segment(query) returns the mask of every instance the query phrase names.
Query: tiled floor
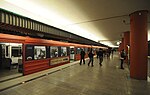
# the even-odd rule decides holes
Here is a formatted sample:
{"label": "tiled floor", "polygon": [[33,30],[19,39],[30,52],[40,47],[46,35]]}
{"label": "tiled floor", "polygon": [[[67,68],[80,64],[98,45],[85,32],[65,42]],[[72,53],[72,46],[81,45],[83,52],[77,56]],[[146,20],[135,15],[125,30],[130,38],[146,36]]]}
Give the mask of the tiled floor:
{"label": "tiled floor", "polygon": [[[127,66],[126,65],[124,70],[120,69],[119,70],[119,65],[120,61],[117,56],[116,54],[113,59],[109,59],[105,58],[103,62],[103,67],[99,66],[98,61],[96,58],[94,61],[94,67],[89,66],[88,68],[87,64],[83,65],[80,66],[79,64],[75,65],[69,67],[56,72],[40,78],[34,80],[11,88],[0,92],[0,95],[150,95],[150,83],[146,81],[130,79],[129,76],[129,71]],[[87,63],[88,59],[86,62]]]}
{"label": "tiled floor", "polygon": [[18,72],[18,69],[12,69],[10,70],[0,70],[0,82],[11,79],[18,77],[23,76],[23,74]]}

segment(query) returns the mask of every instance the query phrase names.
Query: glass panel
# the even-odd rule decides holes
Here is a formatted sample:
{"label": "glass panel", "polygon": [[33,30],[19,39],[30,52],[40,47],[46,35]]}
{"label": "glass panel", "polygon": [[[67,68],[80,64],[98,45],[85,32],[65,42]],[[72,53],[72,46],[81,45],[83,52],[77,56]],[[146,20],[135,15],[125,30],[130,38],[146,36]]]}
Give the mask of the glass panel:
{"label": "glass panel", "polygon": [[19,18],[17,16],[16,19],[17,26],[19,26]]}
{"label": "glass panel", "polygon": [[20,23],[20,27],[22,27],[22,18],[19,19]]}
{"label": "glass panel", "polygon": [[39,31],[41,31],[41,24],[39,24]]}
{"label": "glass panel", "polygon": [[70,48],[70,54],[74,54],[75,53],[74,48]]}
{"label": "glass panel", "polygon": [[44,30],[45,26],[46,25],[42,25],[42,31],[45,31],[45,28]]}
{"label": "glass panel", "polygon": [[36,21],[35,23],[34,30],[38,30],[38,27]]}
{"label": "glass panel", "polygon": [[83,49],[85,50],[85,54],[86,53],[88,52],[88,48]]}
{"label": "glass panel", "polygon": [[50,48],[50,52],[51,58],[56,57],[58,57],[58,47],[53,47],[53,46]]}
{"label": "glass panel", "polygon": [[34,29],[32,27],[33,24],[31,20],[30,25],[30,29]]}
{"label": "glass panel", "polygon": [[46,26],[46,32],[48,32],[48,26]]}
{"label": "glass panel", "polygon": [[27,26],[26,23],[27,23],[26,19],[24,19],[24,28],[28,27]]}
{"label": "glass panel", "polygon": [[50,58],[50,46],[46,46],[46,58]]}
{"label": "glass panel", "polygon": [[34,46],[32,45],[26,45],[26,47],[25,56],[26,60],[33,60],[34,48]]}
{"label": "glass panel", "polygon": [[81,50],[80,48],[76,48],[76,54],[80,54]]}
{"label": "glass panel", "polygon": [[43,31],[43,25],[41,25],[41,31]]}
{"label": "glass panel", "polygon": [[9,16],[10,15],[6,14],[6,23],[9,24]]}
{"label": "glass panel", "polygon": [[36,22],[35,26],[37,27],[34,29],[38,31],[38,24]]}
{"label": "glass panel", "polygon": [[21,52],[21,47],[12,47],[12,51],[11,49],[12,52],[12,56],[15,57],[21,57],[21,54],[22,50]]}
{"label": "glass panel", "polygon": [[22,19],[22,27],[24,27],[24,19]]}
{"label": "glass panel", "polygon": [[28,27],[26,28],[30,29],[31,24],[29,20],[27,21],[28,23]]}
{"label": "glass panel", "polygon": [[44,46],[34,46],[34,59],[45,59],[46,57],[46,47]]}
{"label": "glass panel", "polygon": [[67,48],[65,47],[61,47],[61,56],[67,56]]}
{"label": "glass panel", "polygon": [[12,25],[13,24],[12,19],[13,19],[12,16],[11,14],[9,18],[10,18],[10,24]]}
{"label": "glass panel", "polygon": [[5,19],[5,15],[2,11],[2,21],[4,24]]}
{"label": "glass panel", "polygon": [[39,24],[39,31],[41,31],[41,24]]}
{"label": "glass panel", "polygon": [[36,23],[32,22],[32,30],[35,30],[35,24]]}
{"label": "glass panel", "polygon": [[13,16],[13,25],[15,25],[16,19],[15,21],[15,16]]}
{"label": "glass panel", "polygon": [[37,24],[38,23],[34,22],[34,30],[37,30]]}

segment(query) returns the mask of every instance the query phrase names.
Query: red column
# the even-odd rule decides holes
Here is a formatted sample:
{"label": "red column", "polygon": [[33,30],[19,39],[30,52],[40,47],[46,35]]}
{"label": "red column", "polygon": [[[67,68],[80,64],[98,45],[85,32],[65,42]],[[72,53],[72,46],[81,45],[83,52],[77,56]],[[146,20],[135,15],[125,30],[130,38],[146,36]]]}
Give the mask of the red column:
{"label": "red column", "polygon": [[130,76],[131,78],[147,80],[147,59],[148,51],[148,47],[147,32],[148,32],[147,29],[148,15],[147,17],[148,11],[144,10],[140,10],[142,11],[137,11],[131,14],[130,15],[130,26],[131,30],[130,35],[130,51],[131,49],[130,54],[131,54],[130,57]]}
{"label": "red column", "polygon": [[[128,49],[127,45],[130,45],[130,32],[128,31],[126,32],[124,32],[124,49],[126,53],[126,55],[128,55]],[[128,62],[128,58],[127,56],[125,61],[127,64]]]}

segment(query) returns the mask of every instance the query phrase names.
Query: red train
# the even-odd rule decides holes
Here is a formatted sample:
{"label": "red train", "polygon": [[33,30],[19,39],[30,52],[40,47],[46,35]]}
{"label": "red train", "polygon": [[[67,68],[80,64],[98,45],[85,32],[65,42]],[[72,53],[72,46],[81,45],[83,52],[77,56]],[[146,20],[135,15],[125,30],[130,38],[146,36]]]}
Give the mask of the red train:
{"label": "red train", "polygon": [[70,61],[80,60],[80,51],[82,47],[86,53],[86,57],[88,57],[88,55],[87,55],[90,48],[94,48],[95,51],[98,48],[106,48],[104,47],[97,46],[83,45],[79,44],[62,42],[58,41],[49,40],[34,38],[19,36],[4,34],[0,33],[0,55],[1,63],[0,65],[1,69],[6,69],[4,68],[11,69],[17,68],[19,73],[20,72],[24,74],[22,75],[25,75],[37,72],[43,70],[47,69],[61,65],[65,64],[70,63]]}

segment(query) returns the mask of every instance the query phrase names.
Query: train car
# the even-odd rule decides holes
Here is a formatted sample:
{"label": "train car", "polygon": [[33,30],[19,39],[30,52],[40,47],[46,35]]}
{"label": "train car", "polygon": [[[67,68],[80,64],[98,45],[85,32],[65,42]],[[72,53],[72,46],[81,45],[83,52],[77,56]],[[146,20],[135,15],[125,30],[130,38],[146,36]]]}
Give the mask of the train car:
{"label": "train car", "polygon": [[[18,73],[21,73],[22,75],[26,75],[40,71],[58,66],[65,64],[70,63],[71,60],[75,61],[76,60],[80,60],[80,52],[82,48],[86,53],[86,59],[88,56],[88,51],[90,50],[91,46],[89,45],[84,45],[80,44],[70,43],[63,42],[50,40],[35,38],[19,36],[7,34],[4,34],[0,33],[0,66],[1,70],[6,71],[5,73],[6,75],[8,75],[10,74],[6,73],[11,71]],[[12,74],[12,73],[13,72],[9,73]]]}
{"label": "train car", "polygon": [[75,53],[74,60],[78,61],[76,60],[80,60],[80,54],[82,48],[85,52],[85,58],[89,57],[88,56],[88,51],[90,50],[91,46],[90,45],[86,45],[76,44],[71,44],[74,48],[74,55]]}

